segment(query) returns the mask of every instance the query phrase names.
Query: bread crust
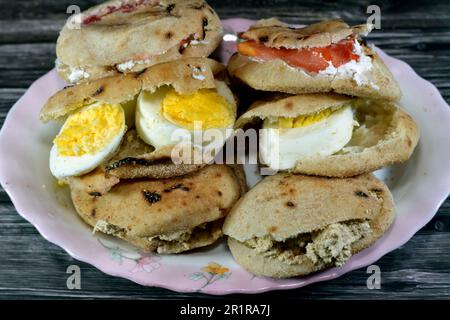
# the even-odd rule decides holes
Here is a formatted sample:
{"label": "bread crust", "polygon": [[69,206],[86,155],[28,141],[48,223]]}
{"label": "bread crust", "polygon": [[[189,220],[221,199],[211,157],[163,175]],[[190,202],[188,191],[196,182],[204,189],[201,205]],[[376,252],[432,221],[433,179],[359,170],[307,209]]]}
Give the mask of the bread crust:
{"label": "bread crust", "polygon": [[[219,80],[227,82],[225,67],[221,64],[214,60],[205,58],[187,58],[156,65],[147,69],[143,74],[137,74],[118,75],[100,79],[90,82],[64,88],[52,96],[43,107],[40,113],[40,120],[44,122],[61,119],[70,113],[82,107],[88,102],[94,102],[98,101],[112,104],[119,103],[123,103],[133,99],[143,90],[155,91],[158,87],[165,85],[172,85],[176,91],[182,94],[187,94],[205,88],[216,88],[215,80]],[[236,101],[233,106],[236,108]]]}
{"label": "bread crust", "polygon": [[[152,237],[188,231],[205,223],[209,223],[220,220],[226,216],[233,205],[239,198],[244,190],[240,180],[235,173],[243,168],[239,167],[232,168],[225,165],[211,165],[191,174],[176,178],[155,180],[147,178],[143,179],[121,180],[114,177],[107,178],[101,168],[84,176],[68,178],[73,203],[77,212],[84,221],[93,227],[101,225],[107,225],[109,229],[115,231],[109,233],[132,243],[142,249],[148,251],[158,250],[158,242],[153,241]],[[169,250],[159,250],[159,252],[176,253],[212,243],[220,237],[222,233],[220,229],[222,221],[219,226],[215,225],[206,233],[201,233],[192,241],[187,241],[185,245],[176,246]],[[106,228],[96,228],[104,233]],[[215,187],[205,188],[206,185]]]}
{"label": "bread crust", "polygon": [[340,19],[328,20],[298,28],[294,28],[273,18],[256,21],[255,25],[250,26],[249,30],[240,34],[241,38],[262,43],[267,46],[273,48],[281,48],[298,49],[316,47],[325,47],[338,42],[350,36],[356,36],[369,33],[372,29],[372,25],[366,24],[351,27],[346,23]]}
{"label": "bread crust", "polygon": [[411,156],[418,142],[420,133],[417,125],[409,114],[399,109],[394,109],[392,115],[390,132],[385,139],[381,140],[375,145],[365,148],[361,151],[350,152],[343,154],[337,154],[326,157],[316,158],[306,158],[298,161],[295,167],[290,171],[297,173],[343,178],[375,171],[384,167],[397,163],[401,163],[407,161]]}
{"label": "bread crust", "polygon": [[69,114],[83,107],[86,103],[98,101],[113,104],[126,102],[132,100],[140,92],[142,85],[135,75],[129,74],[109,77],[100,79],[95,81],[74,86],[66,87],[54,94],[45,104],[40,113],[40,121],[47,122],[53,120],[60,120]]}
{"label": "bread crust", "polygon": [[[220,43],[223,31],[219,17],[205,1],[199,0],[187,0],[155,1],[151,0],[137,1],[130,0],[124,1],[112,0],[89,9],[80,15],[81,24],[79,28],[72,28],[72,22],[67,22],[58,37],[56,51],[59,62],[58,69],[60,76],[68,82],[79,83],[93,80],[122,73],[138,72],[153,65],[182,58],[197,57],[207,57],[217,48]],[[88,76],[72,81],[70,75],[74,69],[83,70]],[[121,11],[121,6],[128,5],[137,7],[128,11]],[[185,48],[181,44],[187,40],[196,40]],[[121,64],[130,64],[125,70],[120,68]]]}
{"label": "bread crust", "polygon": [[[174,163],[174,160],[180,160],[173,157],[171,153],[171,148],[167,148],[155,151],[153,147],[147,144],[139,138],[136,130],[129,130],[123,139],[120,147],[115,156],[102,166],[106,177],[115,177],[119,179],[134,179],[143,178],[164,179],[181,176],[194,172],[206,166],[206,163],[191,164],[185,163]],[[192,157],[200,157],[200,154],[193,155],[196,150],[191,150]]]}
{"label": "bread crust", "polygon": [[215,80],[228,81],[225,67],[215,60],[206,58],[189,58],[156,65],[149,68],[139,75],[139,80],[142,84],[142,90],[154,92],[159,87],[165,85],[171,85],[179,94],[190,94],[201,89],[208,89],[216,87]]}
{"label": "bread crust", "polygon": [[277,241],[282,241],[302,233],[308,233],[322,228],[329,224],[352,220],[374,220],[384,210],[391,211],[393,208],[392,197],[386,185],[369,174],[343,179],[309,176],[286,173],[281,173],[266,177],[242,197],[229,214],[224,225],[223,232],[239,241],[243,242],[255,237],[263,237],[269,235]]}
{"label": "bread crust", "polygon": [[273,94],[272,96],[267,96],[265,100],[257,101],[252,104],[247,111],[238,118],[235,125],[236,128],[242,128],[260,119],[264,119],[268,117],[295,117],[303,115],[309,115],[317,113],[328,108],[338,108],[355,100],[351,97],[337,94],[318,93],[318,94],[284,95]]}
{"label": "bread crust", "polygon": [[254,275],[274,277],[289,277],[306,275],[328,267],[323,262],[315,263],[305,255],[301,255],[298,263],[288,264],[274,257],[266,257],[242,243],[255,237],[269,236],[276,241],[284,241],[300,234],[309,233],[322,229],[330,224],[357,220],[368,221],[372,233],[352,244],[350,253],[354,254],[370,246],[387,231],[394,219],[394,206],[392,196],[386,185],[369,174],[345,179],[333,179],[289,174],[285,173],[267,177],[258,184],[239,200],[225,220],[223,229],[224,233],[229,236],[228,244],[235,260]]}
{"label": "bread crust", "polygon": [[228,236],[227,243],[229,248],[235,261],[249,272],[257,276],[263,276],[275,278],[284,278],[300,276],[304,276],[320,270],[325,266],[316,265],[309,259],[306,256],[301,258],[303,262],[296,264],[288,264],[276,259],[271,259],[259,254],[255,250],[248,247],[242,243]]}

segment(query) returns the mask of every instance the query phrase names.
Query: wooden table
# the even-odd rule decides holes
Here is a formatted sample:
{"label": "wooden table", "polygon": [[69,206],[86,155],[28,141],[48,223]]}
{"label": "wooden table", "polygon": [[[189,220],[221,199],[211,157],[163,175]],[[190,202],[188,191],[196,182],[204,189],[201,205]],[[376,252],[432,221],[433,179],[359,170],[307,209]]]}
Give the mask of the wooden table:
{"label": "wooden table", "polygon": [[[277,16],[288,22],[306,24],[328,18],[341,17],[351,24],[362,23],[367,19],[366,9],[369,4],[378,4],[381,9],[381,30],[375,31],[369,38],[389,54],[407,62],[422,76],[437,86],[447,102],[450,102],[450,6],[449,0],[429,1],[337,1],[238,0],[209,0],[222,18],[234,17],[257,18]],[[198,294],[179,294],[164,289],[143,287],[126,280],[105,275],[89,265],[76,261],[61,249],[42,238],[33,226],[18,215],[5,191],[0,188],[0,299],[23,298],[120,298],[173,299],[196,296],[213,299],[217,298]],[[450,298],[450,199],[446,200],[434,219],[414,236],[407,244],[382,258],[378,263],[382,272],[381,290],[368,290],[366,286],[367,275],[365,269],[354,271],[338,279],[296,290],[262,294],[264,298],[305,299],[321,298],[336,299]],[[0,0],[0,124],[2,124],[10,107],[25,91],[32,82],[52,68],[55,58],[55,43],[57,35],[67,16],[66,8],[74,3],[84,9],[99,1],[73,0]],[[66,285],[66,268],[72,264],[80,265],[82,274],[82,290],[67,290]],[[229,296],[242,300],[244,296]]]}

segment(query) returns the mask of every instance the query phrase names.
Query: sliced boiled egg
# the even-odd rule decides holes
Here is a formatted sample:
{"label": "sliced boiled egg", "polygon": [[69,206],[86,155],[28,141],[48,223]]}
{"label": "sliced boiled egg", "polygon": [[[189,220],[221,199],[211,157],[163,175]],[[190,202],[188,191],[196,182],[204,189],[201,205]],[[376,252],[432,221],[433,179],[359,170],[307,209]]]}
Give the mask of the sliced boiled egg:
{"label": "sliced boiled egg", "polygon": [[[225,130],[232,128],[235,120],[235,111],[233,110],[234,98],[229,88],[222,81],[216,81],[216,89],[202,89],[192,94],[179,94],[170,86],[159,87],[155,92],[142,91],[137,100],[136,111],[136,129],[141,139],[157,149],[175,145],[186,140],[192,142],[196,145],[196,141],[201,143],[197,146],[205,147],[209,145],[222,146],[227,138],[232,134],[232,130]],[[207,130],[219,130],[210,144],[206,141],[202,141]]]}
{"label": "sliced boiled egg", "polygon": [[350,141],[353,131],[353,127],[358,124],[354,119],[354,114],[353,109],[348,105],[337,110],[327,109],[313,115],[307,116],[301,116],[294,118],[266,118],[260,131],[260,152],[262,160],[272,169],[277,170],[285,170],[293,168],[298,160],[306,157],[329,156],[339,151]]}
{"label": "sliced boiled egg", "polygon": [[56,178],[61,179],[73,176],[78,176],[90,172],[113,155],[120,145],[120,143],[126,131],[125,116],[125,112],[121,105],[117,104],[108,104],[97,102],[83,108],[75,113],[69,116],[56,137],[53,142],[54,143],[50,153],[50,169],[52,173]]}

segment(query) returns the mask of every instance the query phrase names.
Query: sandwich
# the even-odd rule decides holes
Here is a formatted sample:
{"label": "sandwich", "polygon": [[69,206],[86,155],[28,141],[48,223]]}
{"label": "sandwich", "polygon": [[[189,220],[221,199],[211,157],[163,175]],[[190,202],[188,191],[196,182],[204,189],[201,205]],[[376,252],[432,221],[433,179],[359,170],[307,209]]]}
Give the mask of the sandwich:
{"label": "sandwich", "polygon": [[[202,58],[191,58],[159,64],[151,67],[142,73],[112,76],[87,83],[65,88],[51,97],[41,111],[40,116],[42,121],[58,120],[65,122],[55,139],[50,154],[50,168],[53,175],[60,180],[89,173],[101,165],[107,174],[114,175],[118,178],[137,178],[141,177],[168,178],[194,171],[211,162],[211,158],[223,145],[232,132],[236,116],[236,99],[228,87],[224,66],[213,60]],[[210,139],[201,139],[196,143],[196,136],[202,137],[210,130],[217,130],[220,134]]]}
{"label": "sandwich", "polygon": [[[53,120],[63,122],[61,129],[54,139],[50,154],[50,171],[60,182],[69,186],[72,200],[76,210],[83,220],[97,231],[119,237],[146,251],[155,251],[159,253],[177,253],[208,245],[220,238],[224,217],[246,189],[245,176],[240,166],[214,165],[206,161],[193,163],[191,158],[210,144],[202,139],[197,146],[194,136],[204,134],[209,130],[217,130],[222,133],[228,128],[231,136],[236,116],[236,101],[227,84],[225,67],[213,60],[204,58],[187,58],[151,66],[145,72],[112,76],[65,88],[51,97],[41,111],[40,117],[43,122]],[[214,145],[221,148],[227,137],[222,134]],[[180,145],[187,145],[180,154],[172,152]],[[183,152],[193,151],[186,160]],[[184,135],[175,135],[178,131]]]}
{"label": "sandwich", "polygon": [[196,171],[179,177],[164,179],[119,179],[113,176],[107,177],[101,167],[80,177],[70,177],[68,181],[74,206],[80,217],[96,231],[114,236],[129,242],[144,251],[152,251],[165,254],[178,253],[212,244],[222,236],[222,226],[224,218],[246,189],[245,178],[241,167],[237,166],[217,165],[210,165]]}
{"label": "sandwich", "polygon": [[56,63],[56,68],[59,74],[63,79],[72,84],[86,82],[120,73],[139,72],[153,65],[182,58],[197,57],[207,57],[219,46],[222,35],[222,26],[219,18],[210,6],[203,0],[112,0],[93,7],[69,19],[58,37],[56,49],[57,58]]}
{"label": "sandwich", "polygon": [[222,231],[228,236],[228,244],[235,261],[254,275],[278,278],[301,276],[336,266],[342,266],[351,256],[364,249],[369,247],[388,230],[394,219],[394,208],[392,196],[386,185],[369,174],[343,179],[316,177],[281,173],[264,179],[240,199],[226,218]]}
{"label": "sandwich", "polygon": [[419,139],[419,128],[410,115],[398,107],[395,103],[377,100],[372,100],[327,93],[329,94],[312,94],[292,95],[272,94],[253,104],[236,122],[236,128],[248,129],[253,128],[259,131],[259,154],[263,164],[276,171],[288,171],[294,173],[332,177],[348,177],[371,172],[380,168],[409,159]]}
{"label": "sandwich", "polygon": [[281,92],[294,94],[324,92],[333,92],[355,96],[376,99],[399,100],[401,93],[398,85],[389,71],[373,48],[366,46],[360,37],[369,33],[373,26],[368,24],[351,27],[340,20],[325,21],[300,28],[293,28],[273,18],[261,20],[252,25],[249,30],[240,34],[237,47],[238,51],[229,61],[228,69],[231,75],[240,82],[254,89],[265,91]]}

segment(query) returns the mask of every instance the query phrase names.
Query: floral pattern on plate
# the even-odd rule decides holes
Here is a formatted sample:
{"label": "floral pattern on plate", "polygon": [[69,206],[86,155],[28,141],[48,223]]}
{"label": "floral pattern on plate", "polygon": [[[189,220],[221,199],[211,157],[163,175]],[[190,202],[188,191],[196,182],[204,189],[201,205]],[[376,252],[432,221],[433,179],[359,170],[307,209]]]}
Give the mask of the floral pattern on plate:
{"label": "floral pattern on plate", "polygon": [[202,289],[211,284],[219,280],[224,280],[229,278],[232,274],[228,268],[214,262],[210,262],[207,266],[203,267],[200,272],[196,272],[188,275],[189,279],[194,281],[198,281],[200,280],[204,281],[203,286],[199,289]]}
{"label": "floral pattern on plate", "polygon": [[99,243],[106,249],[107,249],[111,257],[111,259],[121,265],[126,261],[134,263],[134,266],[129,270],[131,273],[144,272],[150,273],[157,269],[161,268],[161,262],[160,264],[161,257],[157,255],[149,253],[140,253],[133,251],[128,251],[115,244],[98,239]]}

